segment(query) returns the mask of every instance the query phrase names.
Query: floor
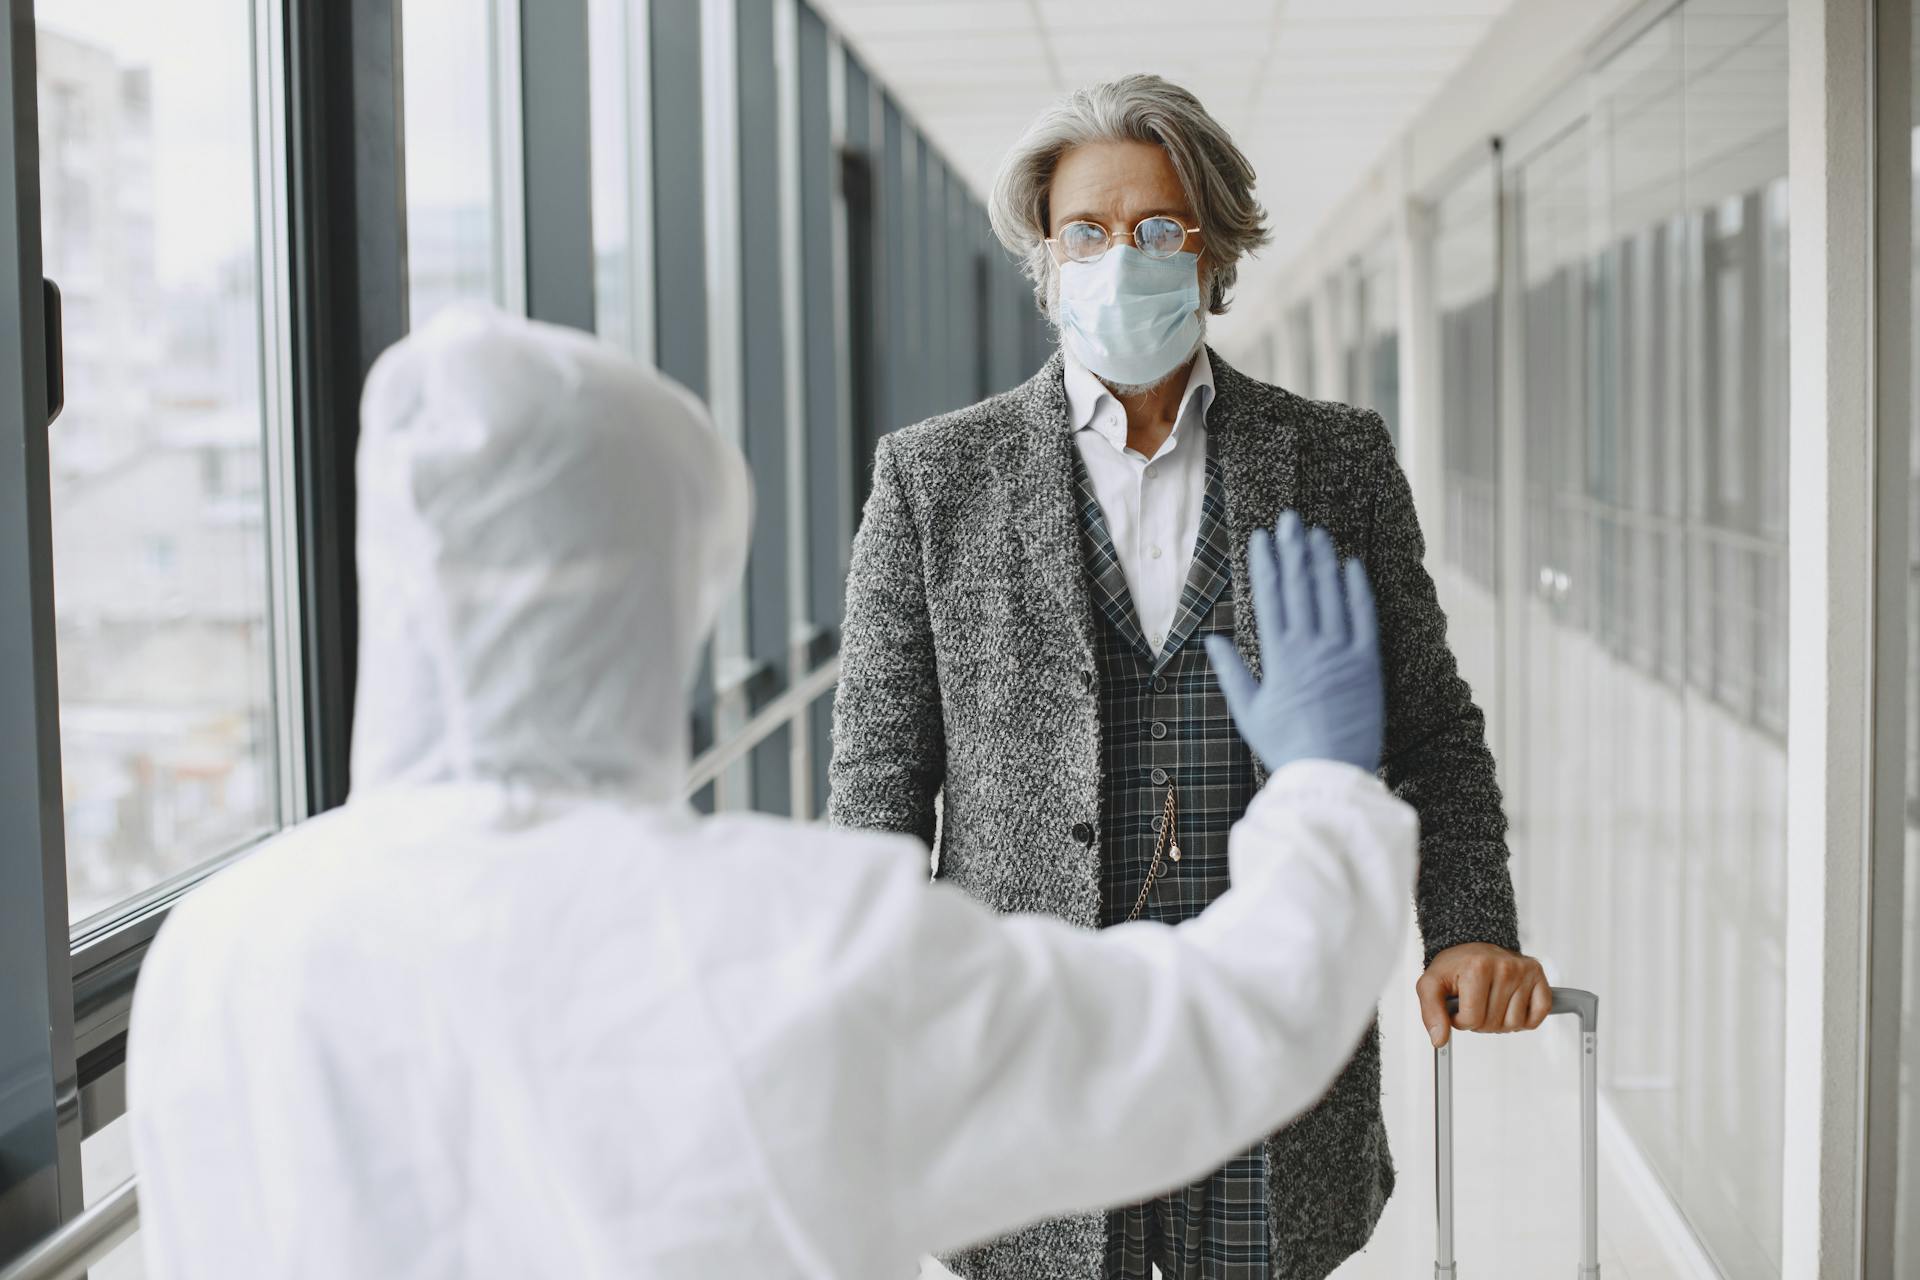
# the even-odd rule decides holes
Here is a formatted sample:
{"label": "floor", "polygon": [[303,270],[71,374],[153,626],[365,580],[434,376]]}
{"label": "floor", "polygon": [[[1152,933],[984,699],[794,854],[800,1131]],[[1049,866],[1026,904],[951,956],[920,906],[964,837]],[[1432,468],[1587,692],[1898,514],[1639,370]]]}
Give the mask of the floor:
{"label": "floor", "polygon": [[[1579,1142],[1577,1026],[1561,1017],[1531,1036],[1461,1037],[1455,1053],[1456,1183],[1456,1250],[1460,1276],[1478,1280],[1527,1280],[1576,1274],[1579,1257]],[[1385,1104],[1399,1174],[1397,1188],[1371,1246],[1336,1272],[1332,1280],[1403,1280],[1432,1274],[1435,1229],[1432,1124],[1432,1054],[1420,1025],[1413,989],[1419,954],[1410,936],[1400,971],[1383,1002]],[[1672,1239],[1672,1223],[1643,1209],[1631,1187],[1648,1187],[1603,1127],[1600,1173],[1601,1265],[1606,1280],[1691,1280],[1706,1275],[1685,1242]],[[919,1280],[945,1280],[951,1273],[928,1259]]]}

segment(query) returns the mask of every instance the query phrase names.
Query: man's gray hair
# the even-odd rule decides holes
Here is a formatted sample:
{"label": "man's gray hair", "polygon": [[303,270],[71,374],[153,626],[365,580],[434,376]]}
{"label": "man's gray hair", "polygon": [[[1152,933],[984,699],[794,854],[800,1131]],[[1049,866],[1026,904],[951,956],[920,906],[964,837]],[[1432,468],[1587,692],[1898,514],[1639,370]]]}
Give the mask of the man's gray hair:
{"label": "man's gray hair", "polygon": [[1254,197],[1255,173],[1244,155],[1192,93],[1156,75],[1137,74],[1074,91],[1042,113],[1006,157],[996,177],[988,213],[997,238],[1021,263],[1043,311],[1048,311],[1056,264],[1044,241],[1049,229],[1048,197],[1053,173],[1062,154],[1077,146],[1098,141],[1133,141],[1157,144],[1166,150],[1199,224],[1213,268],[1207,279],[1207,310],[1223,314],[1240,259],[1271,240],[1264,209]]}

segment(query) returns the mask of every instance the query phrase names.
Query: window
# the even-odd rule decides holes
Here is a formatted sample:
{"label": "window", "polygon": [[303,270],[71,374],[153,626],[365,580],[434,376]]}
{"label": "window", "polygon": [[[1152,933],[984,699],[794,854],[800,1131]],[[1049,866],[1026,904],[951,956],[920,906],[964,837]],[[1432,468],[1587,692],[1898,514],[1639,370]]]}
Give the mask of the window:
{"label": "window", "polygon": [[[800,6],[795,40],[800,293],[803,417],[808,435],[805,464],[807,534],[805,659],[810,666],[837,650],[851,535],[851,416],[845,380],[851,373],[846,288],[844,281],[846,211],[837,180],[836,120],[844,128],[844,102],[835,104],[836,70],[845,74],[824,22],[808,6]],[[813,814],[825,813],[828,798],[827,769],[831,754],[831,692],[816,702],[810,712]]]}
{"label": "window", "polygon": [[1399,323],[1399,278],[1395,243],[1390,238],[1375,247],[1361,263],[1361,297],[1363,340],[1360,375],[1356,393],[1360,404],[1381,414],[1391,438],[1398,444],[1400,421]]}
{"label": "window", "polygon": [[1654,20],[1586,78],[1584,121],[1513,162],[1520,324],[1508,340],[1519,420],[1505,438],[1524,454],[1526,527],[1502,533],[1528,555],[1508,678],[1519,695],[1510,803],[1528,944],[1609,996],[1613,1022],[1601,1078],[1621,1122],[1725,1275],[1779,1275],[1782,1208],[1786,756],[1786,289],[1785,0],[1744,0],[1731,4],[1682,4]]}
{"label": "window", "polygon": [[[796,614],[792,604],[795,570],[788,553],[795,540],[789,514],[789,468],[801,461],[790,454],[785,289],[788,245],[783,235],[781,87],[786,74],[771,0],[735,0],[733,91],[737,124],[738,238],[736,244],[739,292],[721,312],[738,328],[740,441],[755,481],[755,522],[745,582],[744,687],[740,692],[750,714],[787,689],[797,674],[790,661]],[[792,812],[791,728],[779,728],[754,749],[750,763],[752,807],[779,814]]]}
{"label": "window", "polygon": [[67,402],[49,440],[70,918],[79,921],[276,828],[289,814],[277,739],[276,658],[268,572],[275,546],[266,480],[269,432],[281,425],[263,365],[263,252],[256,216],[254,41],[247,8],[214,0],[181,0],[161,6],[126,0],[46,0],[37,7],[44,266],[66,297]]}
{"label": "window", "polygon": [[1495,543],[1498,508],[1495,259],[1497,235],[1491,171],[1477,166],[1437,206],[1436,303],[1440,319],[1439,360],[1440,418],[1446,487],[1440,541],[1448,561],[1487,594],[1496,591],[1498,554]]}
{"label": "window", "polygon": [[1315,352],[1314,314],[1311,300],[1303,300],[1289,310],[1284,320],[1285,342],[1291,388],[1303,396],[1314,397],[1318,395]]}
{"label": "window", "polygon": [[590,80],[591,212],[594,246],[595,331],[606,341],[650,364],[654,359],[652,331],[651,242],[647,219],[651,201],[647,99],[649,31],[644,8],[637,13],[628,0],[588,0]]}
{"label": "window", "polygon": [[511,242],[504,222],[514,209],[501,188],[508,169],[518,172],[499,114],[506,100],[497,70],[511,60],[501,57],[502,38],[512,35],[518,7],[495,0],[408,0],[401,8],[405,73],[403,77],[410,323],[416,330],[448,303],[463,300],[489,301],[519,309],[519,284],[504,255]]}
{"label": "window", "polygon": [[1358,261],[1348,261],[1324,280],[1322,294],[1335,351],[1334,385],[1327,389],[1330,397],[1345,402],[1363,405],[1365,392],[1365,319],[1362,275]]}
{"label": "window", "polygon": [[[1906,798],[1904,832],[1904,901],[1894,908],[1903,940],[1900,967],[1901,1002],[1897,1017],[1896,1122],[1891,1232],[1892,1274],[1909,1275],[1920,1271],[1920,252],[1914,252],[1909,261],[1908,330],[1909,495],[1906,621]],[[1920,77],[1918,73],[1909,84],[1908,127],[1902,140],[1909,152],[1911,207],[1915,246],[1920,244]],[[1910,71],[1920,70],[1920,5],[1908,4],[1906,16],[1910,26],[1910,48],[1891,55],[1908,57]],[[1894,318],[1882,315],[1882,323],[1892,323]]]}
{"label": "window", "polygon": [[[874,108],[876,94],[871,80],[856,58],[846,53],[843,63],[844,116],[840,184],[844,208],[846,251],[844,264],[848,310],[848,394],[853,436],[850,487],[854,510],[863,510],[871,488],[871,461],[880,435],[887,429],[886,396],[887,316],[889,312],[887,244],[881,219],[886,168],[881,153],[884,143],[883,125]],[[1006,369],[1017,370],[1021,360],[1010,341]],[[1021,317],[1017,310],[1008,317],[1007,333],[1018,333]]]}
{"label": "window", "polygon": [[[85,1203],[91,1207],[135,1174],[132,1156],[130,1125],[127,1116],[123,1115],[87,1138],[82,1145],[81,1161]],[[146,1273],[142,1240],[135,1234],[87,1269],[88,1280],[142,1280]]]}

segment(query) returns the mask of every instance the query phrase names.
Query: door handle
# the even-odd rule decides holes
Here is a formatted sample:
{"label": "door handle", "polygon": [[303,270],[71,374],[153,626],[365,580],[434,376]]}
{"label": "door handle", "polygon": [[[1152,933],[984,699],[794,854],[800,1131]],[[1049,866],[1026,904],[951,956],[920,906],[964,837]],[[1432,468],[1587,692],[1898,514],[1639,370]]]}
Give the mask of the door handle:
{"label": "door handle", "polygon": [[58,285],[50,279],[43,278],[43,312],[45,332],[46,385],[47,393],[47,422],[49,426],[59,417],[65,406],[62,296]]}

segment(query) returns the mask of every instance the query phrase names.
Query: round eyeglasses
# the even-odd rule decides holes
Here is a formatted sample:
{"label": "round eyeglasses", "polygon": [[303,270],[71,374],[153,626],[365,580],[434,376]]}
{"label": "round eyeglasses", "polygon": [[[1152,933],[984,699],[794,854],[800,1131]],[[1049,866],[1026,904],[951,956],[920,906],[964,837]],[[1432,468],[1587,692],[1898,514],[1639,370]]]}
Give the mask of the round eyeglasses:
{"label": "round eyeglasses", "polygon": [[1044,241],[1066,260],[1081,263],[1091,263],[1103,258],[1118,236],[1130,237],[1135,248],[1146,257],[1158,260],[1167,259],[1182,251],[1188,237],[1199,233],[1200,227],[1187,227],[1177,219],[1162,214],[1141,219],[1131,231],[1111,232],[1099,223],[1082,220],[1065,223],[1058,236]]}

